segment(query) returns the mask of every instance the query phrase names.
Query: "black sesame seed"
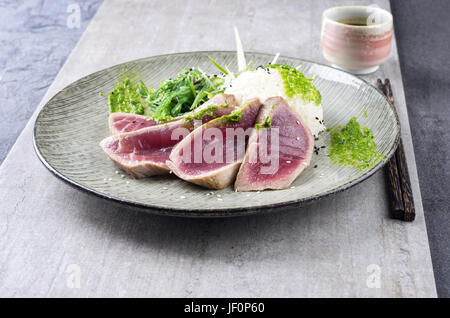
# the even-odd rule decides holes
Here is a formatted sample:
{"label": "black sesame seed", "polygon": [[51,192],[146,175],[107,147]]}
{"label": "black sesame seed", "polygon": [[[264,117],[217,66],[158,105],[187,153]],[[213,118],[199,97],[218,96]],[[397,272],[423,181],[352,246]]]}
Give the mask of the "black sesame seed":
{"label": "black sesame seed", "polygon": [[314,168],[317,168],[319,166],[315,165],[314,164]]}
{"label": "black sesame seed", "polygon": [[314,118],[317,120],[319,120],[319,118],[317,117]]}
{"label": "black sesame seed", "polygon": [[326,146],[321,146],[321,148],[326,148]]}

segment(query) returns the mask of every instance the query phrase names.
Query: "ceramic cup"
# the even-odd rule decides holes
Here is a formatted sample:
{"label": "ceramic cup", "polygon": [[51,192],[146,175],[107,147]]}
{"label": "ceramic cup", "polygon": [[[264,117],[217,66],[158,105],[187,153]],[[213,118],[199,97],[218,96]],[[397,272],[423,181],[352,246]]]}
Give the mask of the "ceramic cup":
{"label": "ceramic cup", "polygon": [[341,7],[334,7],[324,11],[322,17],[322,25],[321,40],[323,56],[334,66],[355,74],[367,74],[376,71],[381,64],[388,58],[391,50],[391,44],[393,29],[393,19],[391,13],[376,6],[343,6]]}

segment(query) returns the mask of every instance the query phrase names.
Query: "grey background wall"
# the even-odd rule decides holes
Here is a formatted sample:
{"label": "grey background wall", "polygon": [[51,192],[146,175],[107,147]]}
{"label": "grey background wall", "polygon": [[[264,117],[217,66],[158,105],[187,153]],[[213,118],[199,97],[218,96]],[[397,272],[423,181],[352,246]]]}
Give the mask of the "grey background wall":
{"label": "grey background wall", "polygon": [[438,295],[442,297],[450,297],[450,187],[449,183],[450,119],[450,20],[447,16],[450,12],[450,1],[444,0],[425,1],[421,0],[391,0],[402,72],[418,171],[432,258],[436,281]]}
{"label": "grey background wall", "polygon": [[[425,213],[438,293],[442,297],[450,297],[450,234],[449,195],[450,191],[448,162],[449,158],[450,104],[450,43],[449,39],[450,21],[447,16],[450,11],[450,0],[391,0],[406,96],[407,101]],[[4,159],[49,86],[97,10],[102,1],[98,0],[59,1],[29,0],[0,0],[0,163]],[[79,27],[71,27],[67,23],[67,19],[71,13],[68,9],[71,3],[79,4],[81,21]]]}

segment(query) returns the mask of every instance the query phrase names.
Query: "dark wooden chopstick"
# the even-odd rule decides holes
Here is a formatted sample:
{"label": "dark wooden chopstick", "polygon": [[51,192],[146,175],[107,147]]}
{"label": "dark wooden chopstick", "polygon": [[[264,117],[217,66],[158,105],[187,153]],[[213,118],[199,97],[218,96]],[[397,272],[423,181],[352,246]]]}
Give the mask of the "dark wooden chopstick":
{"label": "dark wooden chopstick", "polygon": [[[400,137],[398,147],[395,153],[387,163],[386,170],[388,185],[388,190],[390,194],[392,215],[393,218],[405,221],[413,221],[415,218],[415,209],[411,186],[408,169],[405,156],[404,149],[401,138]],[[390,80],[386,78],[384,84],[381,79],[377,79],[377,87],[383,92],[390,102],[394,105],[394,100]]]}

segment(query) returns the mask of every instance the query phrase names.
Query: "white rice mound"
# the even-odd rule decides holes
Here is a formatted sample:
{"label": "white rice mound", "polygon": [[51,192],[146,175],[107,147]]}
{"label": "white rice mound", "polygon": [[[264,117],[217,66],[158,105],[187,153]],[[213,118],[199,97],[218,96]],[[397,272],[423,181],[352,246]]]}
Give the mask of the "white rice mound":
{"label": "white rice mound", "polygon": [[278,70],[271,68],[269,72],[262,68],[259,68],[253,71],[246,71],[234,79],[227,78],[225,93],[235,95],[238,102],[242,104],[251,99],[258,98],[263,102],[268,98],[278,96],[284,98],[289,105],[299,114],[314,136],[318,136],[318,134],[327,128],[320,122],[323,122],[323,109],[321,104],[317,105],[313,102],[305,102],[300,94],[291,98],[286,95],[283,80]]}

